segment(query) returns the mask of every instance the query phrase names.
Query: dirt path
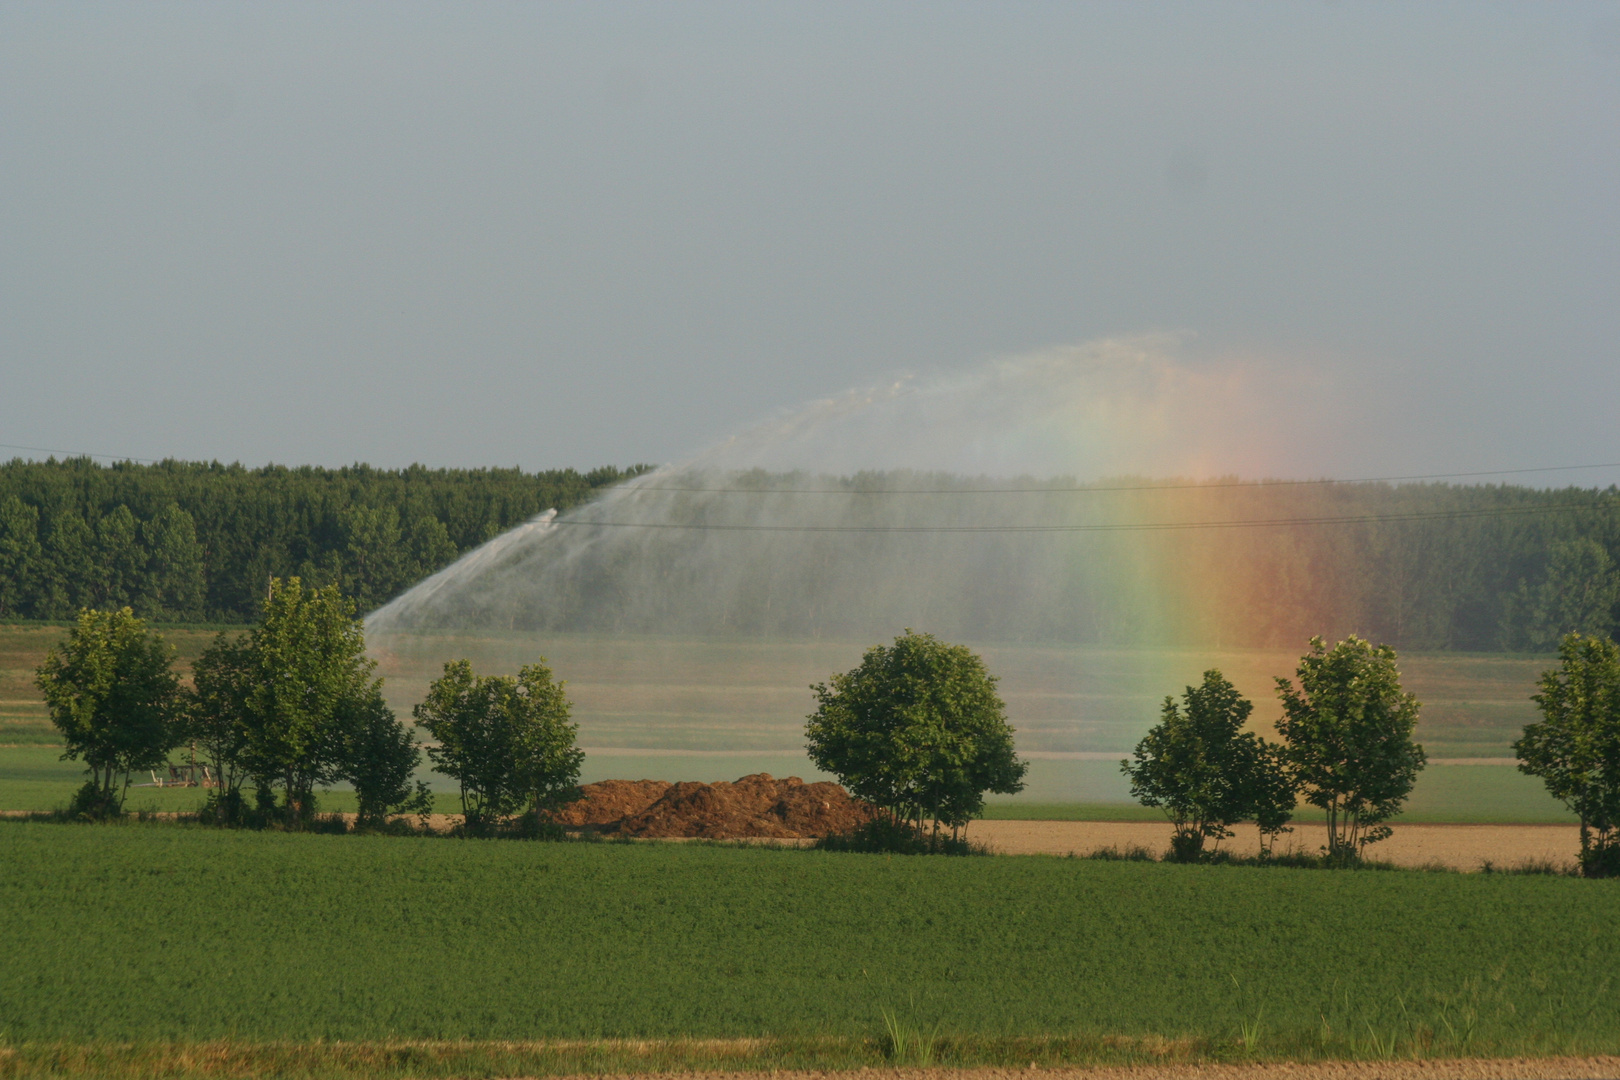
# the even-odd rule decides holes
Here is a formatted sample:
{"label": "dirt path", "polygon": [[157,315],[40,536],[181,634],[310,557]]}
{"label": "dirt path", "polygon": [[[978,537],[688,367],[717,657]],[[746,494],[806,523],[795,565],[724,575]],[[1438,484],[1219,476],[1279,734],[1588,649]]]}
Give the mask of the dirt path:
{"label": "dirt path", "polygon": [[[1438,865],[1464,871],[1478,871],[1487,860],[1500,869],[1509,869],[1527,863],[1551,863],[1561,868],[1572,868],[1579,848],[1578,827],[1565,825],[1534,825],[1396,824],[1393,836],[1368,849],[1369,857],[1415,867]],[[1144,848],[1158,856],[1168,849],[1171,829],[1168,824],[1150,822],[1043,821],[980,820],[969,825],[968,839],[984,843],[999,854],[1087,855],[1101,848],[1128,849]],[[1325,844],[1325,826],[1300,825],[1280,843],[1280,848],[1314,852]],[[1253,826],[1239,825],[1234,838],[1223,842],[1222,849],[1250,855],[1258,852],[1258,836]],[[434,814],[429,820],[429,827],[442,833],[460,823],[459,815]],[[760,843],[808,846],[812,840],[757,838]],[[33,811],[0,811],[0,817],[26,817]],[[160,813],[157,818],[175,817],[175,813]]]}
{"label": "dirt path", "polygon": [[[1393,836],[1367,849],[1369,857],[1410,866],[1439,865],[1476,872],[1486,860],[1503,869],[1530,861],[1550,861],[1559,865],[1574,863],[1579,848],[1578,827],[1566,825],[1496,825],[1395,824]],[[1159,855],[1168,848],[1172,828],[1163,822],[1124,822],[1010,821],[974,821],[967,832],[970,839],[989,844],[995,851],[1008,854],[1088,854],[1100,848],[1128,849],[1141,846]],[[1302,823],[1283,838],[1280,847],[1313,852],[1326,844],[1325,826]],[[1249,854],[1258,852],[1258,835],[1253,826],[1239,826],[1233,839],[1223,842],[1223,849]]]}
{"label": "dirt path", "polygon": [[[680,1080],[849,1080],[1091,1080],[1620,1080],[1620,1056],[1586,1057],[1283,1063],[1241,1065],[1183,1064],[1061,1069],[869,1069],[845,1072],[697,1072],[680,1074]],[[660,1074],[633,1074],[618,1080],[651,1080]]]}

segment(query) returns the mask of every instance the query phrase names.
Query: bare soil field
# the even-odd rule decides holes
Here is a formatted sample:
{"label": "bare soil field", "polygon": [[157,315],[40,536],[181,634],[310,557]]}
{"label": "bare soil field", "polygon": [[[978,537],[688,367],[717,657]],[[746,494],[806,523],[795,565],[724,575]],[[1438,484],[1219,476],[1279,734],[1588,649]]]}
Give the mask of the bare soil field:
{"label": "bare soil field", "polygon": [[[922,1068],[869,1069],[834,1072],[696,1072],[680,1074],[683,1080],[752,1080],[768,1076],[776,1080],[1028,1080],[1037,1076],[1047,1080],[1594,1080],[1620,1079],[1620,1056],[1531,1058],[1338,1061],[1236,1064],[1181,1064],[1029,1069],[986,1068],[966,1069]],[[629,1074],[615,1080],[646,1080],[670,1074]]]}
{"label": "bare soil field", "polygon": [[[1396,824],[1391,837],[1366,849],[1369,858],[1414,867],[1437,865],[1459,870],[1478,871],[1487,860],[1500,870],[1531,862],[1550,862],[1561,867],[1574,862],[1579,849],[1578,827],[1569,825],[1496,825]],[[968,839],[988,844],[995,852],[1006,854],[1086,855],[1103,848],[1127,849],[1142,847],[1158,855],[1168,849],[1172,830],[1168,823],[1124,822],[980,820],[969,825]],[[1325,825],[1298,824],[1279,843],[1279,850],[1295,849],[1313,853],[1326,844]],[[1258,854],[1258,833],[1252,825],[1238,825],[1233,838],[1223,842],[1222,849],[1241,854]]]}

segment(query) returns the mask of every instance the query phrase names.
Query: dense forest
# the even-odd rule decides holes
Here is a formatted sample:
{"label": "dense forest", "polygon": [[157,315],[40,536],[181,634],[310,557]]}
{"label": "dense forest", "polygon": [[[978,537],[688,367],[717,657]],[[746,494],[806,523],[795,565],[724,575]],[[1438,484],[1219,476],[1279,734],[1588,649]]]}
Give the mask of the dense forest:
{"label": "dense forest", "polygon": [[[1356,633],[1404,648],[1549,651],[1566,630],[1613,634],[1620,619],[1620,490],[1501,485],[1154,483],[1117,487],[901,473],[832,477],[761,473],[606,490],[648,468],[546,471],[264,467],[176,462],[103,464],[76,459],[0,464],[0,619],[65,619],[82,606],[121,607],[167,622],[251,620],[271,574],[339,584],[367,612],[474,547],[547,509],[593,504],[556,532],[541,530],[510,548],[476,578],[388,616],[397,627],[441,625],[649,633],[868,636],[913,623],[964,640],[1044,640],[1107,644],[1298,645],[1311,635]],[[1154,531],[1153,522],[1215,522],[1244,526]]]}
{"label": "dense forest", "polygon": [[98,464],[86,458],[38,462],[16,459],[0,466],[0,619],[65,619],[82,606],[110,608],[128,605],[146,617],[175,622],[238,622],[252,618],[269,576],[296,575],[319,584],[337,582],[365,611],[502,531],[550,508],[566,509],[647,467],[527,473],[517,469],[380,469],[359,465],[339,469],[180,462]]}

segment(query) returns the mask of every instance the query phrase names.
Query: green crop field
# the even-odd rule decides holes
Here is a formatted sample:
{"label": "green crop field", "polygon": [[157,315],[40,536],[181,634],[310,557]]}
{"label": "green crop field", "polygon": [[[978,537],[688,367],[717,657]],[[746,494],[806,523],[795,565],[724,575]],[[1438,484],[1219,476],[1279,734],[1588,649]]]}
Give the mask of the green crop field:
{"label": "green crop field", "polygon": [[905,858],[683,844],[519,843],[217,832],[169,825],[75,826],[3,821],[0,835],[0,1043],[14,1047],[154,1041],[495,1040],[777,1036],[864,1039],[879,1033],[885,1009],[950,1038],[1147,1036],[1227,1046],[1254,1023],[1256,1052],[1355,1054],[1399,1040],[1448,1054],[1620,1050],[1620,1005],[1614,959],[1620,952],[1620,892],[1613,882],[1551,877],[1185,866],[1047,858]]}

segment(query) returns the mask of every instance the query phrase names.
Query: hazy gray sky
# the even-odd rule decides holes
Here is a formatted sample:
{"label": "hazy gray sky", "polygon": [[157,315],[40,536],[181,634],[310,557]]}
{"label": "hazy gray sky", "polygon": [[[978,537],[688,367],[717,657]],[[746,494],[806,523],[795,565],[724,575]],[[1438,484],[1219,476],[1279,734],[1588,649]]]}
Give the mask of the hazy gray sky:
{"label": "hazy gray sky", "polygon": [[[1358,476],[1620,460],[1620,6],[1604,5],[1139,4],[37,4],[9,2],[0,20],[0,443],[142,456],[323,463],[556,466],[677,460],[779,409],[912,372],[927,376],[1101,338],[1181,334],[1176,361],[1195,368],[1254,358],[1269,370],[1309,375],[1241,419],[1292,408],[1290,395],[1329,385],[1306,412],[1337,415],[1297,468]],[[1568,479],[1620,481],[1616,469]]]}

